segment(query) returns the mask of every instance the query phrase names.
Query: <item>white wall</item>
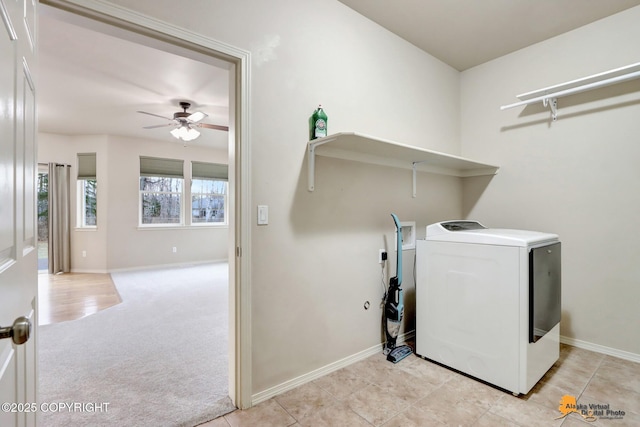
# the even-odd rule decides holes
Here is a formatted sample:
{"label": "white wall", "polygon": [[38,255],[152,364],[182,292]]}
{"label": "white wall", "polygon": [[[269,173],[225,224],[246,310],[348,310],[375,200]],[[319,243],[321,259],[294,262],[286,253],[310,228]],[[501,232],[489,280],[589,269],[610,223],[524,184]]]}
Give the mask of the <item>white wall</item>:
{"label": "white wall", "polygon": [[[165,142],[109,136],[68,136],[40,133],[38,162],[58,162],[72,165],[72,177],[77,173],[77,153],[95,152],[97,163],[98,197],[98,227],[94,230],[73,229],[71,238],[72,272],[102,272],[162,265],[226,260],[228,256],[228,227],[190,227],[163,229],[146,229],[138,227],[139,169],[139,156],[146,156],[184,159],[186,164],[192,160],[220,163],[227,163],[227,150],[216,150],[179,144],[174,142]],[[73,178],[70,192],[72,196],[71,216],[72,226],[76,225],[76,186]],[[177,253],[172,252],[173,247],[177,247]],[[81,256],[84,250],[87,257]]]}
{"label": "white wall", "polygon": [[[500,111],[499,106],[517,101],[515,95],[638,62],[640,58],[637,41],[640,37],[640,6],[466,71],[461,75],[462,111],[462,154],[502,166],[500,171],[483,193],[476,191],[466,194],[464,213],[491,226],[529,229],[559,233],[563,247],[563,286],[561,334],[583,345],[590,344],[640,355],[640,311],[637,303],[640,299],[640,242],[637,225],[640,214],[640,143],[640,80],[634,81],[559,99],[558,121],[551,123],[549,110],[539,105]],[[466,189],[473,189],[479,181],[467,184]]]}
{"label": "white wall", "polygon": [[[109,222],[108,249],[109,270],[113,270],[157,265],[224,260],[228,259],[228,227],[182,227],[175,229],[147,229],[138,227],[139,191],[139,156],[185,159],[185,165],[194,160],[215,163],[227,163],[228,157],[226,150],[215,150],[189,145],[185,147],[180,143],[173,142],[161,143],[154,141],[109,136],[108,156],[110,168],[108,196],[109,202],[107,217]],[[173,247],[177,247],[177,253],[172,252]]]}
{"label": "white wall", "polygon": [[[73,272],[106,272],[108,263],[107,252],[108,223],[104,220],[107,214],[108,199],[102,195],[108,187],[108,183],[106,179],[108,175],[107,156],[106,157],[108,137],[103,135],[81,136],[82,137],[45,133],[38,133],[38,163],[56,162],[71,165],[71,183],[70,187],[71,205],[71,267]],[[94,229],[76,229],[77,219],[77,187],[75,178],[77,174],[77,153],[96,153],[96,171],[99,184],[97,209],[98,227]],[[82,250],[87,251],[87,256],[82,258]]]}
{"label": "white wall", "polygon": [[[251,233],[253,395],[382,343],[380,299],[382,295],[378,248],[388,247],[392,259],[394,225],[389,213],[396,212],[402,221],[415,220],[423,237],[427,223],[461,216],[461,182],[456,178],[420,174],[418,198],[411,198],[411,172],[326,158],[317,159],[316,192],[307,192],[306,143],[308,139],[308,119],[319,102],[323,104],[328,115],[329,132],[354,131],[459,155],[459,73],[334,0],[192,1],[189,7],[199,13],[176,14],[174,2],[166,0],[147,2],[120,0],[116,3],[251,52],[251,103],[252,211],[259,204],[269,205],[269,226],[253,226]],[[404,276],[407,293],[407,329],[412,328],[412,254],[407,252]],[[363,305],[368,299],[372,308],[365,312]]]}
{"label": "white wall", "polygon": [[[536,107],[500,112],[499,105],[512,102],[519,93],[638,61],[636,42],[639,38],[639,7],[460,74],[334,0],[190,1],[190,8],[198,13],[176,14],[174,1],[113,0],[123,6],[251,52],[251,104],[252,210],[259,204],[270,205],[270,225],[251,229],[253,395],[380,343],[380,270],[376,260],[379,247],[388,247],[392,261],[393,226],[389,213],[396,212],[402,220],[417,220],[419,237],[424,236],[424,226],[435,221],[468,216],[494,226],[557,232],[563,241],[563,335],[640,355],[638,324],[638,245],[633,228],[639,212],[637,153],[639,81],[560,100],[560,121],[549,125],[548,112]],[[309,117],[317,104],[322,102],[329,116],[329,132],[355,131],[502,165],[495,178],[458,179],[427,174],[419,175],[418,198],[411,199],[411,175],[406,171],[325,158],[318,159],[315,193],[306,191],[306,147]],[[406,329],[412,328],[411,252],[405,254]],[[373,303],[367,312],[362,307],[365,299]],[[115,232],[123,238],[131,227]]]}

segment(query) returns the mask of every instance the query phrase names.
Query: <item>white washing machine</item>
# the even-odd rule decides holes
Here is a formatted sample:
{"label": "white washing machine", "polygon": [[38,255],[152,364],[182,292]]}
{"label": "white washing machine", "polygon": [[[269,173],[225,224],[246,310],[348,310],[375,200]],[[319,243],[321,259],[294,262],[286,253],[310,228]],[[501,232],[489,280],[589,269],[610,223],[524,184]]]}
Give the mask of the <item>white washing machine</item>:
{"label": "white washing machine", "polygon": [[559,327],[561,307],[561,245],[557,235],[531,231],[487,228],[475,221],[446,221],[427,226],[425,240],[416,241],[416,353],[420,356],[430,359],[516,394],[527,394],[559,357]]}

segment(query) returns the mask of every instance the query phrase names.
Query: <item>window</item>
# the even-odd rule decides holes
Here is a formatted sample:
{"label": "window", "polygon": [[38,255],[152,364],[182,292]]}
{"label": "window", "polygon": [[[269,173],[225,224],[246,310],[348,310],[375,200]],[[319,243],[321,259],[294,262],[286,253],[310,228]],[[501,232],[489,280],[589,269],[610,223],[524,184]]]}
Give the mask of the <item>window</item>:
{"label": "window", "polygon": [[77,155],[78,163],[78,195],[77,227],[82,228],[95,228],[97,225],[97,194],[96,153],[81,153]]}
{"label": "window", "polygon": [[79,180],[79,197],[81,198],[80,211],[81,211],[79,227],[97,227],[97,179]]}
{"label": "window", "polygon": [[184,223],[182,214],[183,184],[184,179],[183,170],[183,161],[181,160],[140,157],[140,225],[151,225],[155,226],[172,225],[180,225]]}
{"label": "window", "polygon": [[227,224],[227,209],[228,165],[197,162],[192,162],[191,201],[191,211],[192,209],[191,222],[194,225],[205,224]]}

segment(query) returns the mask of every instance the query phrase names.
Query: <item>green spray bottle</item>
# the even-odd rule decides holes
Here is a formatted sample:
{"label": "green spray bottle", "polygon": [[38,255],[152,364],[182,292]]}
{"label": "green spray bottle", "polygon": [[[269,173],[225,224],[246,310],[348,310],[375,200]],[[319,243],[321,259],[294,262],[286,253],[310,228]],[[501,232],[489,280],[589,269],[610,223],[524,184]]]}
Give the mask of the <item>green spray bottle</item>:
{"label": "green spray bottle", "polygon": [[310,139],[315,139],[327,136],[327,124],[328,118],[321,105],[314,111],[311,120],[311,134]]}

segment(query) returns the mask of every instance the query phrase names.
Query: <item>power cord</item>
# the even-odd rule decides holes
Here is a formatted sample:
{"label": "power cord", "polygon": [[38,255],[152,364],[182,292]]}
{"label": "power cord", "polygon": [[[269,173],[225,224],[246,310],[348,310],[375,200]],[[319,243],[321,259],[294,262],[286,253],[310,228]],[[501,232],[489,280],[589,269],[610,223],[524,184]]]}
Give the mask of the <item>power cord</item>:
{"label": "power cord", "polygon": [[381,283],[383,294],[382,300],[380,306],[383,310],[386,301],[387,295],[387,289],[385,279],[385,269],[386,261],[385,259],[382,263],[381,268]]}

